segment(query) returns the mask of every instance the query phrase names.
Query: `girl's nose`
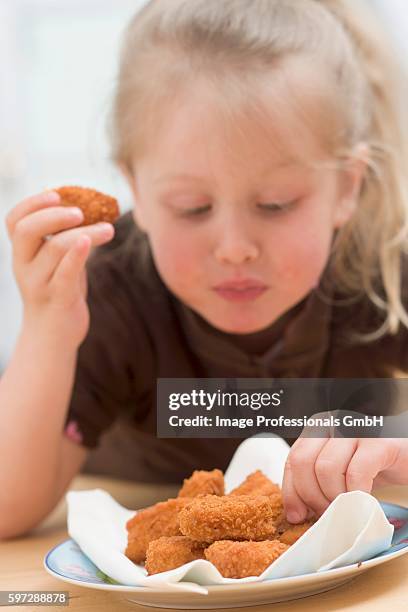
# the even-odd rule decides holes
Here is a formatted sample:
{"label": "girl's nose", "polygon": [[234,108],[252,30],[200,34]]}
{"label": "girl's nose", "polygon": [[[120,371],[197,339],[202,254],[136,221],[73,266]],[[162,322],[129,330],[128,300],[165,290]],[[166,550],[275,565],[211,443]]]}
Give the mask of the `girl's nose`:
{"label": "girl's nose", "polygon": [[230,225],[226,225],[221,231],[215,249],[215,256],[219,263],[228,263],[237,265],[255,260],[259,254],[259,249],[257,245],[248,235],[244,228],[240,228]]}

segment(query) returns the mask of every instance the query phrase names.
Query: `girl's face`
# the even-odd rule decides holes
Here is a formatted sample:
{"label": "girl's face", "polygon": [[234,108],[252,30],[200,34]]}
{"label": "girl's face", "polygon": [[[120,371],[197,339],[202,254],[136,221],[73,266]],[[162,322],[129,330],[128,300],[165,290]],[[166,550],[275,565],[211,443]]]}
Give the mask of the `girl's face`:
{"label": "girl's face", "polygon": [[[329,256],[334,229],[340,227],[351,215],[361,173],[356,170],[349,180],[340,182],[338,173],[332,169],[317,169],[290,161],[282,155],[282,143],[288,142],[288,130],[284,136],[280,125],[260,125],[248,118],[245,133],[251,135],[245,139],[239,128],[225,139],[225,126],[214,118],[208,99],[195,95],[168,114],[163,130],[135,166],[132,184],[136,204],[134,213],[137,222],[148,234],[155,263],[163,281],[175,295],[212,325],[225,332],[242,334],[260,331],[270,325],[286,311],[303,299],[318,282]],[[312,162],[323,157],[311,133],[301,133],[292,129],[293,144]],[[271,139],[269,128],[274,132]]]}

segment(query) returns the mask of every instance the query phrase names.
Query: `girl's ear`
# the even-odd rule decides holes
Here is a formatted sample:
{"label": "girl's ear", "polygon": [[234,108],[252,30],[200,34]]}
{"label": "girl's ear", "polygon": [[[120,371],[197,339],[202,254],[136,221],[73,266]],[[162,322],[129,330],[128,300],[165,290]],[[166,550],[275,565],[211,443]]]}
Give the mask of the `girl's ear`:
{"label": "girl's ear", "polygon": [[133,200],[133,207],[132,212],[135,222],[139,228],[146,232],[146,228],[145,224],[143,220],[143,210],[140,201],[137,185],[135,178],[133,174],[127,165],[122,163],[118,165],[118,167],[120,172],[124,178],[129,187],[132,194]]}
{"label": "girl's ear", "polygon": [[334,213],[334,228],[338,229],[349,221],[356,209],[363,182],[367,169],[369,154],[369,148],[364,142],[358,144],[352,157],[347,161],[346,166],[341,172],[339,183],[339,194]]}

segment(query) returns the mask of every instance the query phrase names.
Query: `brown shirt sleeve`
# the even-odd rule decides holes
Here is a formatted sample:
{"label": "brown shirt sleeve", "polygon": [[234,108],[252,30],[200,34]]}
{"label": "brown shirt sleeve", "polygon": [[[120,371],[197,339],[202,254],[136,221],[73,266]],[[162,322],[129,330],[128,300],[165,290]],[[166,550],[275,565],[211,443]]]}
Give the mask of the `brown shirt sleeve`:
{"label": "brown shirt sleeve", "polygon": [[[124,259],[119,226],[118,235],[113,245],[105,249],[96,249],[88,266],[88,294],[87,299],[90,312],[90,328],[86,338],[79,349],[74,385],[65,424],[65,432],[71,438],[89,448],[97,447],[102,433],[109,428],[120,414],[130,410],[137,416],[138,398],[143,395],[145,385],[150,384],[153,379],[153,356],[150,340],[142,319],[139,315],[137,300],[143,298],[138,292],[134,281],[129,276],[129,270]],[[114,255],[117,243],[119,256]]]}

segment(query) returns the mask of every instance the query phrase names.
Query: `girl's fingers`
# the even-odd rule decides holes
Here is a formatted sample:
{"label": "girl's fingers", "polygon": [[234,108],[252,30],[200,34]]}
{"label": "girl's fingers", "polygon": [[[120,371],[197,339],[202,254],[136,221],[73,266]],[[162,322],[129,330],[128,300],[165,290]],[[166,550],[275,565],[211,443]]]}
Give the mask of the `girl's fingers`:
{"label": "girl's fingers", "polygon": [[397,440],[371,439],[323,439],[299,438],[292,447],[287,460],[282,490],[286,516],[290,522],[299,522],[305,520],[307,509],[311,509],[318,516],[322,514],[332,500],[339,494],[346,491],[360,490],[371,492],[374,483],[382,484],[381,473],[391,469],[399,457],[400,447]]}
{"label": "girl's fingers", "polygon": [[32,273],[35,278],[35,282],[39,284],[51,281],[59,265],[69,250],[73,248],[81,236],[85,236],[89,239],[91,247],[99,246],[111,240],[114,234],[114,227],[108,223],[98,223],[98,224],[86,226],[65,231],[55,235],[45,242],[38,254],[31,263],[31,267],[37,271]]}
{"label": "girl's fingers", "polygon": [[86,272],[87,271],[83,270],[80,276],[80,285],[81,293],[84,297],[86,300],[87,294],[87,277]]}
{"label": "girl's fingers", "polygon": [[346,478],[347,469],[357,447],[358,439],[342,439],[330,438],[320,452],[316,460],[315,467],[315,471],[319,484],[320,488],[327,499],[333,501],[339,494],[347,491]]}
{"label": "girl's fingers", "polygon": [[83,212],[78,208],[72,207],[52,206],[54,207],[42,209],[27,215],[17,222],[14,228],[13,235],[13,248],[15,259],[22,263],[27,263],[31,261],[44,243],[44,237],[78,225],[83,221]]}
{"label": "girl's fingers", "polygon": [[293,476],[289,457],[285,465],[282,487],[282,492],[285,514],[288,521],[292,523],[296,523],[304,521],[308,514],[308,509],[299,496],[295,488],[293,481]]}
{"label": "girl's fingers", "polygon": [[306,516],[303,506],[308,506],[316,515],[321,515],[329,505],[330,501],[324,494],[321,489],[315,471],[315,466],[316,460],[321,450],[327,442],[327,438],[299,438],[292,447],[288,459],[290,462],[293,485],[298,495],[303,502],[302,506],[296,504],[288,503],[288,510],[301,514],[303,521]]}
{"label": "girl's fingers", "polygon": [[54,191],[46,191],[25,199],[15,206],[8,214],[6,218],[6,225],[9,237],[12,238],[16,224],[27,215],[41,209],[58,205],[60,201],[60,197],[58,193]]}
{"label": "girl's fingers", "polygon": [[394,444],[390,444],[387,440],[383,439],[359,439],[356,450],[348,466],[346,474],[346,481],[347,491],[360,490],[370,493],[372,489],[374,480],[380,472],[387,469],[395,460],[397,450]]}
{"label": "girl's fingers", "polygon": [[[53,277],[52,282],[61,300],[72,298],[72,288],[80,279],[80,285],[82,285],[81,274],[83,272],[88,255],[89,255],[92,244],[91,238],[87,235],[80,235],[71,247],[63,257]],[[78,286],[78,294],[82,289],[83,286]]]}

